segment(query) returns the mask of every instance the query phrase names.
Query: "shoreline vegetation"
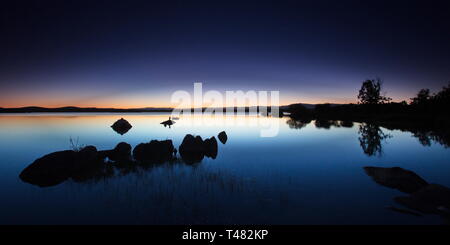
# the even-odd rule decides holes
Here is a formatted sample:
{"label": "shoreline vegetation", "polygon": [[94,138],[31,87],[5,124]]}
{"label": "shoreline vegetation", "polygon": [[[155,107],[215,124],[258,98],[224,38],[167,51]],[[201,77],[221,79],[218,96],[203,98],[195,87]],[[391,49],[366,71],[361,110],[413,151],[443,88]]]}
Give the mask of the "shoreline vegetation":
{"label": "shoreline vegetation", "polygon": [[431,95],[428,89],[421,89],[414,98],[411,98],[411,102],[391,102],[390,98],[382,96],[381,82],[378,78],[377,80],[368,80],[363,83],[358,96],[359,104],[332,105],[328,104],[317,105],[313,108],[307,108],[300,104],[289,106],[289,110],[291,119],[289,123],[297,128],[300,128],[314,120],[316,125],[326,128],[334,125],[341,126],[354,122],[361,123],[360,130],[361,138],[360,136],[361,145],[369,156],[381,151],[381,142],[388,136],[383,134],[381,127],[391,130],[398,130],[411,132],[420,142],[423,146],[429,146],[432,142],[436,142],[446,147],[450,147],[450,115],[449,111],[450,99],[450,84],[437,93]]}
{"label": "shoreline vegetation", "polygon": [[438,93],[430,94],[430,89],[423,89],[419,91],[415,97],[411,98],[410,104],[405,101],[399,102],[391,102],[391,99],[382,95],[381,80],[368,80],[364,82],[359,92],[358,98],[359,100],[358,104],[345,104],[339,105],[323,104],[317,105],[313,108],[307,108],[301,104],[290,105],[288,109],[290,116],[293,120],[308,121],[314,120],[327,121],[325,120],[333,121],[338,120],[365,123],[371,123],[389,129],[399,129],[413,132],[419,129],[424,129],[440,131],[445,131],[448,137],[448,126],[450,122],[450,112],[449,108],[450,102],[450,82],[447,87],[443,87]]}

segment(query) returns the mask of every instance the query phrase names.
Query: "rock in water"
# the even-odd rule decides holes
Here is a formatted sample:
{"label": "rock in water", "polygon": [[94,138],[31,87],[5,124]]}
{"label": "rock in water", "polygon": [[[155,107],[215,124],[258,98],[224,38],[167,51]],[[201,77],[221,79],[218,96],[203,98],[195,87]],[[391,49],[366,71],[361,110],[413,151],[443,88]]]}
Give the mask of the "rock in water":
{"label": "rock in water", "polygon": [[107,157],[111,160],[115,162],[123,161],[127,161],[131,160],[131,152],[132,146],[125,142],[120,142],[122,143],[117,144],[115,148],[111,150],[103,151],[99,152],[101,153],[103,157]]}
{"label": "rock in water", "polygon": [[393,198],[396,202],[408,208],[418,211],[422,213],[435,214],[441,214],[446,216],[450,215],[450,189],[444,186],[436,184],[431,184],[426,186],[406,197],[399,197]]}
{"label": "rock in water", "polygon": [[128,132],[132,127],[132,125],[126,120],[122,118],[118,120],[110,127],[114,128],[112,129],[117,132],[117,133],[122,135]]}
{"label": "rock in water", "polygon": [[225,131],[223,131],[219,133],[218,136],[218,137],[222,144],[225,144],[227,141],[227,135]]}
{"label": "rock in water", "polygon": [[217,157],[218,150],[218,146],[216,138],[214,136],[212,137],[204,140],[204,155],[208,157],[214,159]]}
{"label": "rock in water", "polygon": [[163,141],[153,140],[148,143],[142,143],[136,146],[133,151],[133,155],[136,161],[140,163],[147,164],[157,164],[166,162],[172,160],[175,149],[172,143],[172,140],[165,140]]}
{"label": "rock in water", "polygon": [[164,121],[159,124],[163,124],[165,126],[163,127],[169,126],[169,128],[176,122],[172,120],[171,121],[171,117],[169,117],[169,120]]}
{"label": "rock in water", "polygon": [[179,152],[181,157],[185,163],[191,164],[199,162],[204,159],[204,146],[202,138],[199,136],[194,137],[190,134],[187,134],[184,138],[179,148]]}
{"label": "rock in water", "polygon": [[167,120],[162,122],[159,124],[163,124],[166,128],[166,126],[170,126],[174,124],[175,122],[172,120]]}
{"label": "rock in water", "polygon": [[179,152],[181,157],[185,163],[189,164],[193,164],[202,161],[205,156],[214,159],[217,157],[218,150],[218,146],[216,138],[214,136],[208,139],[203,140],[199,135],[195,137],[189,134],[184,137],[184,138],[182,143],[179,148]]}
{"label": "rock in water", "polygon": [[36,160],[22,171],[19,177],[22,181],[42,187],[54,186],[61,183],[70,178],[76,179],[82,179],[86,176],[102,167],[104,163],[102,158],[94,146],[88,146],[77,152],[72,150],[60,151],[48,154]]}
{"label": "rock in water", "polygon": [[97,151],[96,147],[92,146],[88,146],[77,152],[77,158],[70,175],[71,179],[77,182],[81,182],[89,180],[97,176],[101,176],[103,174],[105,166],[104,158],[101,153]]}
{"label": "rock in water", "polygon": [[386,168],[378,167],[364,167],[365,172],[377,183],[381,185],[399,190],[406,193],[411,193],[415,192],[429,184],[426,181],[412,171],[406,170],[399,167]]}
{"label": "rock in water", "polygon": [[70,150],[62,151],[51,153],[40,158],[36,160],[31,164],[23,170],[19,176],[22,181],[42,187],[53,186],[62,183],[70,177],[70,172],[76,162],[76,158],[77,152]]}

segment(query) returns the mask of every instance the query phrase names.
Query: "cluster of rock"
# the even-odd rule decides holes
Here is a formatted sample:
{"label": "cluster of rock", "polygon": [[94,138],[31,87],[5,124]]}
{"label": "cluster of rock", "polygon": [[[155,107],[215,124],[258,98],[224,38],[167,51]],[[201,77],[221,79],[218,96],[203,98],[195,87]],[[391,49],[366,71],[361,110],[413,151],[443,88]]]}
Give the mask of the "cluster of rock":
{"label": "cluster of rock", "polygon": [[375,182],[381,185],[398,190],[409,195],[396,197],[394,199],[397,203],[411,210],[418,212],[419,213],[412,213],[412,211],[395,208],[391,208],[391,209],[405,213],[410,213],[418,215],[425,214],[436,214],[450,220],[450,189],[444,186],[437,184],[430,184],[412,171],[406,170],[399,167],[388,168],[374,167],[365,167],[364,170]]}
{"label": "cluster of rock", "polygon": [[214,159],[217,157],[218,150],[218,146],[217,141],[214,136],[208,139],[203,140],[200,136],[195,136],[188,134],[184,138],[179,148],[180,156],[186,163],[191,164],[196,163],[202,161],[205,156]]}
{"label": "cluster of rock", "polygon": [[[180,155],[185,163],[190,164],[196,163],[202,161],[204,157],[208,157],[214,159],[217,157],[218,151],[218,145],[217,141],[215,137],[208,138],[204,140],[199,136],[195,136],[188,134],[184,138],[179,148]],[[226,143],[228,138],[226,133],[223,131],[218,134],[218,137],[221,143],[224,144]]]}
{"label": "cluster of rock", "polygon": [[[110,150],[98,151],[95,146],[87,146],[79,151],[72,150],[60,151],[48,154],[36,160],[22,171],[19,177],[24,181],[33,184],[43,187],[56,185],[65,181],[70,178],[76,181],[81,181],[98,176],[107,176],[111,174],[111,166],[129,168],[137,165],[141,165],[159,164],[176,160],[177,151],[171,140],[152,140],[151,142],[138,144],[132,151],[132,147],[128,143],[122,142],[117,145],[114,149]],[[181,159],[187,164],[192,164],[197,163],[203,160],[205,156],[214,159],[217,157],[218,149],[217,141],[214,136],[204,140],[199,136],[195,136],[188,134],[184,138],[182,143],[179,148]],[[225,131],[218,135],[222,142],[226,142],[227,137]]]}

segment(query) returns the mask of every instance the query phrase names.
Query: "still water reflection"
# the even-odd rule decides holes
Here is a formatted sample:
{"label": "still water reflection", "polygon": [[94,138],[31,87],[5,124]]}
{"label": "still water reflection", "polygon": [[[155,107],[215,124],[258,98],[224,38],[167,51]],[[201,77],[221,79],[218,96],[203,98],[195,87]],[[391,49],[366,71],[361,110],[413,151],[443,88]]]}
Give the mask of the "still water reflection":
{"label": "still water reflection", "polygon": [[[204,123],[212,118],[181,118],[169,128],[159,124],[168,118],[168,114],[159,113],[139,114],[20,114],[0,115],[0,194],[3,198],[0,204],[0,223],[5,224],[290,224],[443,224],[446,219],[446,186],[450,186],[449,151],[444,137],[436,132],[390,130],[377,125],[338,121],[297,121],[287,118],[265,118],[279,122],[280,130],[276,137],[261,138],[259,124],[251,124],[258,116],[237,115],[232,117],[243,123],[226,124]],[[227,144],[219,143],[215,157],[205,157],[194,164],[187,164],[178,152],[172,160],[155,164],[126,164],[122,162],[103,165],[101,169],[84,178],[69,178],[55,185],[42,187],[22,181],[18,175],[35,160],[48,154],[73,148],[69,139],[78,139],[79,146],[94,145],[98,151],[114,149],[119,142],[127,142],[133,150],[141,143],[171,140],[177,150],[187,133],[207,139],[223,131],[227,132]],[[402,183],[405,179],[402,171],[375,171],[379,168],[394,168],[412,172],[426,181],[426,185],[407,195],[408,200],[396,198],[405,191],[380,181],[387,178]],[[427,199],[419,204],[431,206],[432,212],[416,206],[414,200],[437,190],[429,183],[439,184],[437,201]],[[110,126],[123,116],[133,127],[122,135],[115,132]]]}

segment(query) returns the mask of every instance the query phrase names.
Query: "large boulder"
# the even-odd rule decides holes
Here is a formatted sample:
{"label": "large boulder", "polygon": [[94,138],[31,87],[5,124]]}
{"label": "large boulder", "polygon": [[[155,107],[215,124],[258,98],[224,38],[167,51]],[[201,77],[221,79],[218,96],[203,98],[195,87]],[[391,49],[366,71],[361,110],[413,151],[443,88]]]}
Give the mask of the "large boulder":
{"label": "large boulder", "polygon": [[412,171],[406,170],[399,167],[386,168],[378,167],[364,167],[365,172],[377,183],[381,185],[399,190],[406,193],[411,193],[415,192],[429,184],[426,181]]}
{"label": "large boulder", "polygon": [[226,143],[228,138],[226,133],[227,132],[223,131],[218,134],[218,138],[222,144],[225,144]]}
{"label": "large boulder", "polygon": [[94,146],[88,146],[77,152],[72,150],[60,151],[48,154],[36,160],[22,171],[19,176],[22,181],[42,187],[53,186],[61,183],[70,178],[79,179],[86,175],[86,173],[96,170],[104,165],[102,158]]}
{"label": "large boulder", "polygon": [[111,126],[113,130],[119,134],[123,135],[124,134],[128,132],[132,127],[132,125],[126,120],[122,118],[118,120]]}
{"label": "large boulder", "polygon": [[63,182],[69,178],[71,174],[71,170],[76,163],[77,155],[76,151],[68,150],[66,151],[62,151],[51,153],[40,158],[36,160],[22,171],[19,176],[22,181],[43,187],[51,186],[59,184]]}
{"label": "large boulder", "polygon": [[138,145],[134,148],[133,153],[134,159],[140,163],[147,164],[154,164],[163,163],[172,160],[175,149],[173,145],[172,140],[165,140],[163,141],[153,140],[148,143],[142,143]]}
{"label": "large boulder", "polygon": [[204,153],[205,149],[204,148],[203,139],[199,136],[194,137],[190,134],[187,134],[184,138],[181,145],[180,144],[179,151],[180,155],[184,162],[191,164],[199,162],[203,160],[205,154]]}

